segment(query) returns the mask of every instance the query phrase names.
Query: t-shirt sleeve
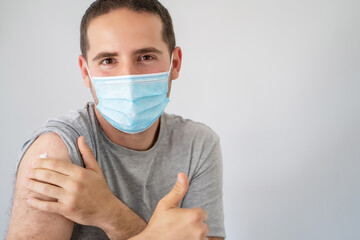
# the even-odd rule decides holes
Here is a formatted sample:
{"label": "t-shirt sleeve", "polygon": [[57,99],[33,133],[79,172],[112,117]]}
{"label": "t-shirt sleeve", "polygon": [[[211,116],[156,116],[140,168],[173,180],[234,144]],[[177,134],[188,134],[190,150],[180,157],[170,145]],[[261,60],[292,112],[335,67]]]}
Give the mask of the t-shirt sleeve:
{"label": "t-shirt sleeve", "polygon": [[219,140],[217,140],[209,150],[204,150],[201,154],[202,156],[198,163],[193,175],[190,180],[189,189],[182,202],[181,207],[186,208],[201,207],[207,212],[208,216],[207,224],[209,225],[210,231],[209,236],[216,237],[225,237],[223,203],[223,170],[221,150]]}
{"label": "t-shirt sleeve", "polygon": [[81,155],[77,147],[77,138],[81,136],[79,132],[69,125],[65,123],[56,121],[49,121],[46,123],[32,134],[29,139],[25,142],[21,149],[17,163],[17,167],[19,166],[20,162],[27,150],[36,139],[41,135],[47,133],[55,133],[59,135],[67,147],[68,149],[71,160],[74,164],[78,165],[83,167],[84,165]]}

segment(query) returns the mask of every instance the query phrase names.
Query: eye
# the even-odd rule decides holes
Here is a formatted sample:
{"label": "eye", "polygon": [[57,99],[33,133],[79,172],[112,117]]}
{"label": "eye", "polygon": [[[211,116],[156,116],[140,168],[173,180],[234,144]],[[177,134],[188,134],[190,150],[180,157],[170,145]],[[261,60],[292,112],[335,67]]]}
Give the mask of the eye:
{"label": "eye", "polygon": [[103,60],[102,59],[101,64],[107,65],[112,64],[116,61],[115,60],[111,58],[107,58]]}
{"label": "eye", "polygon": [[140,61],[149,61],[154,59],[154,57],[150,55],[144,55],[140,57],[139,60]]}

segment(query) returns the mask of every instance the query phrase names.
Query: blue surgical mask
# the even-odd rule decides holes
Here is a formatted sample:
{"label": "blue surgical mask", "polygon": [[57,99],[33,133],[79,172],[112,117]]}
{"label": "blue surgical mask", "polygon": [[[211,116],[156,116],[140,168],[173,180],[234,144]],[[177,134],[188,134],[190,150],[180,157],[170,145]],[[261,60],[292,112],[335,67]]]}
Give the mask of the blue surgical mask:
{"label": "blue surgical mask", "polygon": [[128,75],[122,76],[100,77],[91,77],[87,64],[86,65],[90,78],[91,79],[99,102],[96,107],[105,119],[113,126],[117,129],[126,133],[134,134],[144,131],[154,124],[154,122],[160,117],[170,99],[167,98],[168,88],[168,82],[172,64],[172,57],[169,71],[165,72],[150,74]]}

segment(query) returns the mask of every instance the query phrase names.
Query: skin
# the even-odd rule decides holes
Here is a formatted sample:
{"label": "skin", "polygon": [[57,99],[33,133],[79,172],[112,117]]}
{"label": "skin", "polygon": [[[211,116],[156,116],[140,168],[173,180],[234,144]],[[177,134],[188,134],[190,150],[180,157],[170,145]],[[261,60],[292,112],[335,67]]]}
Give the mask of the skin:
{"label": "skin", "polygon": [[[33,143],[24,156],[19,167],[14,197],[13,208],[7,239],[70,239],[74,222],[86,225],[98,226],[112,239],[215,239],[224,238],[207,237],[209,230],[206,223],[207,215],[202,208],[184,209],[178,208],[179,203],[186,193],[189,183],[185,174],[179,172],[178,180],[173,188],[158,204],[148,224],[112,194],[91,150],[85,142],[83,137],[78,138],[78,146],[86,167],[82,168],[71,163],[67,148],[59,136],[54,133],[42,135]],[[92,76],[110,76],[153,73],[168,71],[170,64],[170,54],[161,34],[162,26],[160,18],[154,15],[145,13],[138,13],[125,9],[119,9],[93,19],[88,28],[88,36],[90,47],[87,53],[87,60],[83,56],[79,56],[79,63],[85,86],[90,88],[96,103],[97,99],[85,64],[86,60]],[[103,130],[110,140],[119,145],[139,151],[150,149],[156,141],[159,124],[159,119],[146,131],[136,134],[127,134],[116,129],[109,124],[95,107],[96,115]],[[171,80],[178,78],[181,66],[182,54],[181,50],[178,46],[173,52],[173,60],[168,95],[171,87]],[[47,159],[39,159],[38,156],[45,152],[49,155]]]}
{"label": "skin", "polygon": [[56,200],[32,191],[26,188],[27,176],[32,169],[32,161],[38,157],[42,153],[47,152],[48,157],[57,159],[65,163],[70,163],[71,161],[66,146],[58,135],[54,133],[42,134],[33,144],[32,144],[23,157],[18,169],[17,178],[15,187],[12,211],[7,237],[8,240],[17,239],[70,239],[74,222],[60,215],[51,213],[44,212],[32,207],[27,203],[27,199],[30,197],[46,200]]}

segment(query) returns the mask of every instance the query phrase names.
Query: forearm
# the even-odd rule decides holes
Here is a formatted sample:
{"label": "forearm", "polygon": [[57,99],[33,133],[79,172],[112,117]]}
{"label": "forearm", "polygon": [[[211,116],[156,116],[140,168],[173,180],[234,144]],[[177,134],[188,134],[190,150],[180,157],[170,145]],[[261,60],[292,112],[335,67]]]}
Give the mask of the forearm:
{"label": "forearm", "polygon": [[12,215],[6,239],[9,240],[34,239],[38,240],[49,239],[59,239],[63,240],[70,239],[71,237],[73,226],[73,222],[70,221],[62,216],[54,214],[48,214],[28,208],[26,205],[27,203],[26,202],[19,204],[13,204],[17,209],[15,210],[13,209]]}
{"label": "forearm", "polygon": [[135,213],[118,198],[113,199],[111,204],[108,205],[106,212],[108,212],[107,216],[104,217],[105,221],[102,221],[99,226],[107,235],[111,240],[117,240],[128,239],[142,232],[146,228],[147,224],[142,218]]}
{"label": "forearm", "polygon": [[[128,239],[129,240],[157,240],[161,238],[163,236],[159,235],[161,233],[158,233],[152,234],[144,231],[137,235],[133,237]],[[208,240],[224,240],[224,238],[220,237],[207,237]]]}

